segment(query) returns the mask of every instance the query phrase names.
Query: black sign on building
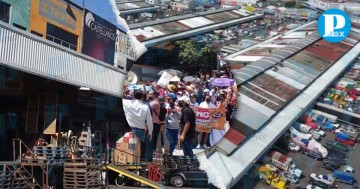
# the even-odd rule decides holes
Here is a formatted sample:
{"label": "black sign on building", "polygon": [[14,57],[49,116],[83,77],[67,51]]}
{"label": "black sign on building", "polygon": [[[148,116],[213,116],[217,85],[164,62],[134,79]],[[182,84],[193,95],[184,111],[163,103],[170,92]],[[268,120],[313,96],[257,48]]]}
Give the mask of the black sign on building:
{"label": "black sign on building", "polygon": [[84,26],[83,31],[83,40],[82,53],[92,57],[110,64],[114,64],[115,46],[116,39],[117,37],[116,26],[87,10],[85,10]]}

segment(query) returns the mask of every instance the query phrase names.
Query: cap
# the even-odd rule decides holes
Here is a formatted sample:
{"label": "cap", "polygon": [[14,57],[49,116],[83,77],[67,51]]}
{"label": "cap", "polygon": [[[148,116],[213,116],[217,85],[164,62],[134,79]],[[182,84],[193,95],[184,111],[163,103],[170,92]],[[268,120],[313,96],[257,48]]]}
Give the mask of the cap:
{"label": "cap", "polygon": [[188,96],[183,96],[177,100],[182,101],[186,103],[186,104],[190,104],[190,100]]}
{"label": "cap", "polygon": [[181,94],[182,95],[183,94],[182,91],[178,91],[177,94]]}
{"label": "cap", "polygon": [[209,89],[205,89],[204,92],[205,93],[209,93],[211,91]]}

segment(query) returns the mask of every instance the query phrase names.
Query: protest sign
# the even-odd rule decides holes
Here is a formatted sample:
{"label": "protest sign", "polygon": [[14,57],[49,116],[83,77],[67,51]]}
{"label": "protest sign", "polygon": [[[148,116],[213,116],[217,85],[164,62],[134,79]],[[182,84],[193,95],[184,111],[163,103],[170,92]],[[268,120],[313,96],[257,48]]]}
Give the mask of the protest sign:
{"label": "protest sign", "polygon": [[173,77],[173,75],[172,75],[165,71],[165,73],[164,71],[157,83],[158,85],[164,88],[166,88],[167,85]]}
{"label": "protest sign", "polygon": [[192,106],[191,108],[193,109],[196,115],[196,131],[201,132],[205,132],[210,133],[211,129],[224,130],[225,120],[226,115],[225,112],[225,108],[223,105],[219,105],[221,106],[217,108],[201,108]]}

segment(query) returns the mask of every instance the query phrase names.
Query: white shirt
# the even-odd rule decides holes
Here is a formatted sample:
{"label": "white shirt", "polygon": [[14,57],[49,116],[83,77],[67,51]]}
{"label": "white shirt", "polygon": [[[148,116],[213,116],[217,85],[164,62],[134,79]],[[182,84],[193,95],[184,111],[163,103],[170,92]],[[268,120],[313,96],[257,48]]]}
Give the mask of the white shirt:
{"label": "white shirt", "polygon": [[199,107],[202,108],[216,108],[214,104],[210,102],[208,103],[205,101],[204,101],[200,103]]}
{"label": "white shirt", "polygon": [[130,127],[138,128],[141,129],[145,129],[145,123],[147,124],[149,133],[152,133],[153,127],[152,117],[150,113],[149,106],[143,103],[139,100],[127,100],[123,99],[123,107],[127,121]]}

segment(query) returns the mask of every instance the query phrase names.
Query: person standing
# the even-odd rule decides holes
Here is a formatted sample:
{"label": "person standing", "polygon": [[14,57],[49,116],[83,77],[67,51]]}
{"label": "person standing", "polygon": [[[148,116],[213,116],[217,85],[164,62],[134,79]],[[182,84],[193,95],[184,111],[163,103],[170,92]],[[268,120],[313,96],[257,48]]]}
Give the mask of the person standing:
{"label": "person standing", "polygon": [[181,115],[180,119],[181,131],[180,141],[182,142],[183,146],[184,157],[185,156],[193,156],[193,150],[192,152],[193,145],[193,141],[195,137],[195,114],[193,110],[189,107],[190,101],[189,97],[185,96],[183,96],[183,97],[179,99],[178,105],[180,110],[181,110]]}
{"label": "person standing", "polygon": [[165,122],[166,122],[166,132],[167,138],[169,142],[169,155],[172,156],[176,145],[178,141],[179,129],[180,112],[175,108],[175,104],[173,100],[169,100],[169,105],[167,108],[167,114]]}
{"label": "person standing", "polygon": [[[221,130],[217,129],[212,129],[210,134],[209,136],[209,140],[210,146],[214,146],[221,138],[223,138],[226,132],[225,130],[225,126],[224,124],[224,129]],[[217,110],[221,110],[219,109],[224,108],[227,106],[225,102],[224,95],[221,95],[217,97]]]}
{"label": "person standing", "polygon": [[[206,144],[207,142],[209,133],[203,132],[199,132],[198,135],[198,144],[196,148],[207,148]],[[199,106],[201,108],[216,108],[214,104],[211,101],[211,99],[210,95],[207,94],[205,97],[205,101],[201,102]],[[203,142],[203,143],[200,142],[204,141]]]}
{"label": "person standing", "polygon": [[[160,120],[160,130],[158,139],[156,145],[156,151],[158,151],[163,152],[162,149],[162,145],[163,147],[164,145],[164,154],[168,154],[169,152],[169,144],[166,132],[166,118],[165,116],[165,120]],[[158,100],[160,104],[161,107],[167,108],[167,103],[165,103],[165,98],[161,97],[159,97]],[[163,142],[163,146],[162,144],[162,140]]]}
{"label": "person standing", "polygon": [[160,114],[160,104],[158,100],[158,94],[154,91],[150,91],[148,95],[148,98],[150,102],[150,106],[152,111],[152,115],[153,129],[152,136],[153,148],[155,149],[157,144],[157,140],[161,129],[159,116]]}
{"label": "person standing", "polygon": [[133,133],[141,140],[142,144],[142,157],[148,161],[152,161],[153,153],[152,155],[153,148],[151,143],[153,128],[153,123],[149,107],[142,102],[143,96],[142,91],[138,90],[134,92],[134,100],[129,100],[123,99],[123,107],[126,119]]}
{"label": "person standing", "polygon": [[196,101],[197,96],[195,94],[191,94],[190,97],[190,106],[198,107],[199,105]]}

